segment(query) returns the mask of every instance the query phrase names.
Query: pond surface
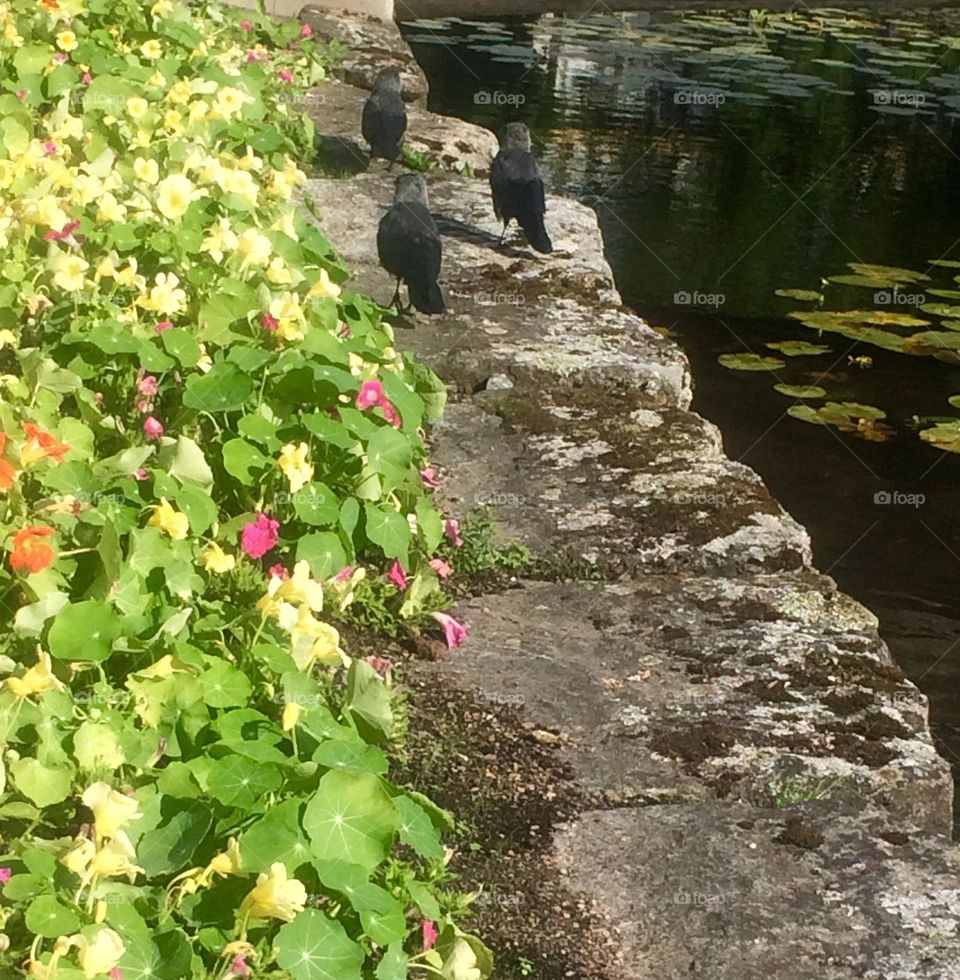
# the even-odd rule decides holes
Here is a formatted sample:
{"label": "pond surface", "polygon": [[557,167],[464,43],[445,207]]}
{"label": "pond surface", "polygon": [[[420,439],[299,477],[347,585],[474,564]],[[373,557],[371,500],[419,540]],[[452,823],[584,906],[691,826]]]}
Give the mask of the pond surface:
{"label": "pond surface", "polygon": [[[947,399],[960,393],[960,331],[960,267],[932,264],[960,258],[960,11],[859,14],[806,9],[802,15],[635,13],[486,20],[422,20],[401,25],[431,81],[431,108],[496,129],[514,117],[529,123],[550,190],[578,197],[597,208],[621,294],[652,324],[669,330],[690,355],[696,381],[695,409],[721,426],[729,455],[755,467],[787,509],[811,531],[818,566],[875,612],[897,660],[931,699],[939,748],[958,767],[960,757],[960,457],[922,441],[918,431],[960,416]],[[787,314],[826,310],[860,309],[881,322],[892,313],[909,314],[940,338],[932,348],[918,348],[899,325],[881,332],[861,322],[822,335]],[[774,390],[773,384],[822,387],[824,396],[805,404],[852,403],[851,430],[802,421],[803,402]],[[868,272],[865,285],[822,284],[827,277],[856,274],[848,264],[903,266],[917,275]],[[717,359],[732,353],[779,357],[775,371],[732,371]],[[782,341],[810,341],[830,349],[818,356],[786,357],[764,345]],[[803,302],[775,295],[783,287],[821,292],[824,300]]]}

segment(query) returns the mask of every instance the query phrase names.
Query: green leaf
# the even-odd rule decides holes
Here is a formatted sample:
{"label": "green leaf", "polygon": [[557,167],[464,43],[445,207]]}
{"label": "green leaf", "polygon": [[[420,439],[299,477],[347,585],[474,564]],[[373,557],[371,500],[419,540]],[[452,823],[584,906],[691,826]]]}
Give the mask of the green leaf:
{"label": "green leaf", "polygon": [[179,507],[188,517],[191,532],[195,535],[202,535],[217,521],[218,515],[217,505],[209,494],[195,485],[188,484],[181,487],[176,494],[176,501]]}
{"label": "green leaf", "polygon": [[73,910],[61,904],[54,896],[44,895],[34,900],[25,911],[25,924],[30,932],[46,938],[55,938],[72,934],[80,928],[80,919]]}
{"label": "green leaf", "polygon": [[812,302],[821,300],[823,297],[819,291],[797,288],[776,289],[775,294],[780,297],[801,301],[808,301]]}
{"label": "green leaf", "polygon": [[215,365],[207,374],[193,375],[188,379],[183,397],[183,403],[188,407],[211,413],[226,412],[241,408],[254,391],[254,382],[250,377],[234,364],[224,362]]}
{"label": "green leaf", "polygon": [[783,384],[778,384],[773,386],[775,390],[789,397],[804,399],[818,399],[826,396],[826,390],[818,386],[795,386]]}
{"label": "green leaf", "polygon": [[310,851],[300,827],[299,812],[303,801],[295,798],[286,800],[270,808],[265,815],[244,832],[239,841],[244,870],[252,872],[268,872],[273,862],[280,862],[290,869],[295,869],[310,859]]}
{"label": "green leaf", "polygon": [[200,676],[198,682],[204,702],[210,707],[221,708],[244,706],[248,703],[252,690],[252,685],[244,673],[224,661],[218,661]]}
{"label": "green leaf", "polygon": [[59,611],[49,632],[48,642],[51,655],[61,660],[85,662],[101,662],[110,656],[114,640],[122,634],[122,622],[112,607],[101,600],[91,599],[84,602],[69,604]]}
{"label": "green leaf", "polygon": [[333,525],[338,521],[340,503],[336,495],[323,483],[315,482],[304,487],[294,495],[294,505],[298,517],[306,523],[313,526]]}
{"label": "green leaf", "polygon": [[407,844],[424,857],[434,859],[441,859],[444,853],[439,834],[427,813],[407,796],[400,795],[394,798],[394,804],[400,817],[399,836],[402,842]]}
{"label": "green leaf", "polygon": [[272,463],[271,459],[250,443],[242,439],[231,439],[223,445],[223,454],[224,466],[228,473],[245,485],[250,486],[257,482],[257,477],[252,473],[251,469],[261,470]]}
{"label": "green leaf", "polygon": [[346,554],[338,536],[334,532],[325,531],[312,533],[300,538],[297,549],[297,559],[307,561],[315,578],[326,579],[341,569],[346,563]]}
{"label": "green leaf", "polygon": [[142,835],[137,843],[137,864],[143,867],[148,878],[175,873],[189,866],[194,852],[203,842],[213,822],[213,815],[208,804],[197,800],[188,800],[163,797],[161,806],[163,810],[169,811],[169,817],[157,827]]}
{"label": "green leaf", "polygon": [[63,765],[57,766],[44,766],[36,758],[24,757],[10,763],[10,775],[19,792],[40,808],[63,802],[70,794],[75,771],[72,766]]}
{"label": "green leaf", "polygon": [[296,980],[360,980],[364,954],[361,946],[349,937],[339,922],[331,921],[318,909],[306,909],[291,922],[281,927],[276,937],[277,961]]}
{"label": "green leaf", "polygon": [[348,675],[346,706],[362,737],[367,741],[373,743],[381,743],[389,740],[394,724],[390,691],[375,669],[364,660],[354,659],[351,664]]}
{"label": "green leaf", "polygon": [[182,328],[175,328],[163,332],[160,336],[165,350],[185,368],[193,368],[199,360],[201,355],[199,343],[191,333]]}
{"label": "green leaf", "polygon": [[762,356],[750,353],[720,355],[717,360],[719,364],[727,369],[739,371],[764,371],[775,370],[785,367],[785,362],[775,358]]}
{"label": "green leaf", "polygon": [[395,485],[408,478],[412,459],[412,449],[409,439],[391,426],[385,426],[377,429],[367,446],[368,464],[373,471],[388,477],[390,482]]}
{"label": "green leaf", "polygon": [[380,547],[387,558],[396,558],[406,562],[411,540],[410,526],[405,517],[392,507],[365,502],[364,508],[366,519],[366,533],[369,540]]}
{"label": "green leaf", "polygon": [[309,836],[313,855],[320,860],[344,860],[372,871],[390,852],[397,820],[397,812],[380,779],[372,775],[335,770],[331,770],[320,779],[315,795],[307,805],[302,825]]}
{"label": "green leaf", "polygon": [[213,483],[213,473],[206,461],[203,451],[195,441],[185,436],[179,436],[176,443],[170,446],[165,446],[161,453],[161,465],[168,468],[170,475],[181,481],[195,484],[203,488],[210,488]]}
{"label": "green leaf", "polygon": [[407,980],[409,958],[403,948],[402,943],[398,942],[390,945],[376,969],[376,980]]}
{"label": "green leaf", "polygon": [[813,356],[831,352],[830,348],[823,345],[816,345],[801,341],[784,341],[780,342],[772,342],[765,344],[766,347],[776,350],[783,355],[790,357],[803,356]]}
{"label": "green leaf", "polygon": [[231,755],[217,761],[210,774],[208,785],[209,794],[219,802],[227,806],[250,808],[263,794],[276,790],[281,785],[282,777],[278,769],[259,765],[252,761],[237,755]]}

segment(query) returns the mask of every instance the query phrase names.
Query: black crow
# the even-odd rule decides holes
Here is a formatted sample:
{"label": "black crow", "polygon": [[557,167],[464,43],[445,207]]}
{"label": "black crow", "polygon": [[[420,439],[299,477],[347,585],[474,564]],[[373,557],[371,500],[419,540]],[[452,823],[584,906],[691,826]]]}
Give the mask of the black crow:
{"label": "black crow", "polygon": [[397,160],[401,153],[407,126],[407,115],[402,96],[400,74],[396,68],[388,68],[381,71],[375,79],[372,93],[364,105],[362,116],[362,135],[370,146],[371,159],[379,157],[388,160],[391,164]]}
{"label": "black crow", "polygon": [[422,176],[407,173],[397,177],[394,204],[380,221],[377,238],[378,252],[382,266],[397,279],[397,288],[390,305],[394,305],[399,300],[401,282],[407,283],[410,303],[423,313],[436,314],[445,312],[445,302],[437,281],[442,263],[442,243],[437,226],[430,212],[425,181]]}
{"label": "black crow", "polygon": [[544,224],[546,206],[544,185],[535,159],[531,151],[530,133],[525,123],[508,123],[500,140],[500,149],[492,165],[490,177],[495,213],[503,222],[501,245],[510,221],[516,219],[523,230],[530,245],[540,253],[552,253],[553,246]]}

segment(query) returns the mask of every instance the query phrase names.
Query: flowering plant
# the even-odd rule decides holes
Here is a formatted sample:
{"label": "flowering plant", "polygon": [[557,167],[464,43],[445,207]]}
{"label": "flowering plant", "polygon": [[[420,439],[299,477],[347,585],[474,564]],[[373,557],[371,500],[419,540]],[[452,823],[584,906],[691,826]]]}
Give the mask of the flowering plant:
{"label": "flowering plant", "polygon": [[[334,623],[366,575],[390,575],[404,616],[415,623],[442,609],[437,554],[445,524],[433,503],[420,427],[442,410],[442,387],[430,371],[398,354],[379,306],[355,292],[302,193],[298,159],[312,151],[312,128],[295,106],[306,87],[323,77],[331,55],[296,24],[170,0],[10,0],[0,4],[0,242],[5,258],[0,303],[0,590],[10,620],[0,640],[0,819],[3,825],[0,973],[59,979],[283,976],[319,980],[423,974],[459,979],[490,975],[490,958],[482,943],[457,928],[441,838],[452,818],[425,797],[389,782],[387,750],[399,727],[395,694],[375,664],[349,656]],[[462,641],[462,627],[443,622],[450,643]]]}

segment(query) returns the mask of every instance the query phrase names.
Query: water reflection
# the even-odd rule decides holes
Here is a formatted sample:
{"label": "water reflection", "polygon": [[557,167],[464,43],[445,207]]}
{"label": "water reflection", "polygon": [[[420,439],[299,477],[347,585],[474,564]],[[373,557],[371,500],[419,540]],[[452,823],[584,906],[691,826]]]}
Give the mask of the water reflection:
{"label": "water reflection", "polygon": [[[913,427],[913,416],[957,417],[946,398],[960,393],[960,369],[944,364],[853,344],[846,338],[824,334],[832,354],[790,360],[777,375],[735,375],[718,367],[717,356],[748,351],[767,354],[766,341],[819,341],[816,333],[784,318],[796,305],[773,295],[783,286],[819,289],[822,277],[844,272],[849,261],[927,269],[929,259],[960,256],[960,11],[907,15],[810,12],[791,18],[764,15],[640,14],[524,19],[419,21],[404,28],[431,80],[431,107],[493,128],[520,117],[533,128],[549,185],[597,207],[622,294],[649,320],[671,329],[691,356],[698,385],[695,408],[722,426],[729,454],[755,466],[788,509],[811,530],[819,565],[877,613],[897,658],[931,697],[945,753],[960,762],[960,532],[957,519],[960,459],[922,444]],[[883,408],[897,436],[882,446],[786,417],[791,401],[771,387],[776,382],[824,385],[832,400],[861,402]],[[882,493],[924,496],[922,506],[883,502]],[[849,359],[865,353],[873,359],[868,371]],[[709,297],[696,310],[683,297]]]}

